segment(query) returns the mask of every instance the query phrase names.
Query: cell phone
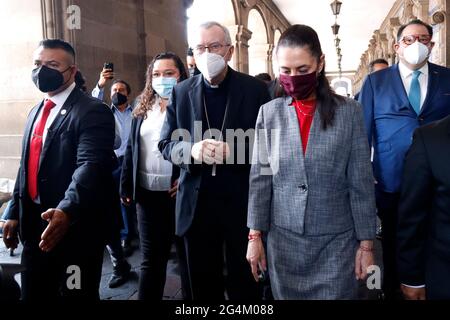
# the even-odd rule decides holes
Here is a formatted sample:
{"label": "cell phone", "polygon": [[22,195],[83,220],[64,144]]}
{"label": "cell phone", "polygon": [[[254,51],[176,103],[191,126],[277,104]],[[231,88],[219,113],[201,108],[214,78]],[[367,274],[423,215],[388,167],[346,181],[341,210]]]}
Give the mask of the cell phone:
{"label": "cell phone", "polygon": [[110,62],[105,62],[104,65],[104,67],[102,68],[107,69],[111,69],[111,71],[114,71],[114,64]]}

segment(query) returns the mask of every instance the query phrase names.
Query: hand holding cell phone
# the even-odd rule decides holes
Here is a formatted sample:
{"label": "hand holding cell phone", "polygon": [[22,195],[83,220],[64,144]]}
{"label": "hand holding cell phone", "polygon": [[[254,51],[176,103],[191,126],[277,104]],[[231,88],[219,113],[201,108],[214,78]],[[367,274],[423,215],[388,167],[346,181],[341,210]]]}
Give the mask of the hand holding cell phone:
{"label": "hand holding cell phone", "polygon": [[114,70],[114,64],[111,62],[105,62],[104,65],[103,69],[106,70],[110,70],[112,73]]}
{"label": "hand holding cell phone", "polygon": [[106,84],[107,81],[113,79],[114,77],[114,67],[113,63],[109,62],[105,62],[103,68],[103,69],[100,74],[100,78],[98,82],[98,86],[99,88],[103,88]]}

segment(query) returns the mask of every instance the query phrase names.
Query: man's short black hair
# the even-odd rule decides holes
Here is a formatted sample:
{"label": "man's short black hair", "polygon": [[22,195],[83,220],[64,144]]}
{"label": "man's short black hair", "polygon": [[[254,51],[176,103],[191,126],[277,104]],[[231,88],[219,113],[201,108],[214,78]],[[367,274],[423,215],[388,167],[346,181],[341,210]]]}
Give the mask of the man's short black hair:
{"label": "man's short black hair", "polygon": [[194,56],[193,51],[193,50],[190,46],[187,50],[187,56],[192,56],[190,57]]}
{"label": "man's short black hair", "polygon": [[75,61],[75,51],[72,46],[67,42],[60,39],[46,39],[39,42],[39,47],[41,46],[47,49],[61,49],[63,50],[72,56],[74,61]]}
{"label": "man's short black hair", "polygon": [[424,22],[419,19],[414,19],[403,25],[399,28],[397,35],[397,42],[399,42],[401,40],[403,32],[405,28],[411,25],[421,25],[427,28],[428,32],[431,37],[433,36],[433,30],[432,26]]}
{"label": "man's short black hair", "polygon": [[385,59],[381,58],[374,60],[371,62],[370,61],[369,67],[369,71],[372,72],[373,72],[373,69],[376,64],[384,64],[388,66],[389,66],[388,60],[387,62]]}
{"label": "man's short black hair", "polygon": [[113,81],[112,84],[113,85],[117,83],[121,83],[125,85],[126,87],[127,93],[130,94],[131,92],[131,87],[126,81],[119,79],[117,79]]}

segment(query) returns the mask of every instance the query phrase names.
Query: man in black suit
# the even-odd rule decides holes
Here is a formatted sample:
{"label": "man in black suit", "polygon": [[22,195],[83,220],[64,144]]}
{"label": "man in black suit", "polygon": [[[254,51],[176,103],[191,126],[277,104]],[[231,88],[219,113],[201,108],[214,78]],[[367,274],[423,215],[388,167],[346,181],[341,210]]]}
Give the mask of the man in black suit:
{"label": "man in black suit", "polygon": [[[248,230],[246,226],[249,174],[249,139],[237,145],[233,143],[235,139],[229,139],[227,130],[243,130],[254,129],[259,107],[270,99],[265,83],[233,70],[226,64],[231,58],[234,50],[228,30],[218,23],[208,22],[200,26],[194,48],[197,65],[202,74],[183,81],[174,88],[167,110],[166,120],[162,130],[159,148],[165,158],[181,168],[176,205],[176,233],[180,236],[184,236],[193,300],[223,300],[225,288],[230,299],[259,299],[259,293],[245,258]],[[179,141],[177,134],[184,134],[191,136],[183,141]],[[224,261],[226,265],[226,279],[223,274]]]}
{"label": "man in black suit", "polygon": [[407,299],[450,299],[450,166],[450,116],[439,121],[420,128],[415,131],[412,145],[406,156],[400,201],[397,233],[398,245],[398,269],[402,292]]}
{"label": "man in black suit", "polygon": [[7,247],[16,248],[19,234],[23,245],[22,262],[27,269],[22,274],[22,298],[26,300],[37,299],[51,300],[61,298],[98,299],[98,294],[105,240],[115,227],[119,227],[120,211],[111,204],[115,203],[112,176],[114,133],[114,118],[108,106],[85,94],[75,87],[74,79],[76,74],[75,53],[71,45],[61,40],[42,40],[34,54],[33,81],[39,90],[46,93],[46,98],[32,109],[27,119],[22,146],[22,156],[12,200],[4,231],[4,241]]}

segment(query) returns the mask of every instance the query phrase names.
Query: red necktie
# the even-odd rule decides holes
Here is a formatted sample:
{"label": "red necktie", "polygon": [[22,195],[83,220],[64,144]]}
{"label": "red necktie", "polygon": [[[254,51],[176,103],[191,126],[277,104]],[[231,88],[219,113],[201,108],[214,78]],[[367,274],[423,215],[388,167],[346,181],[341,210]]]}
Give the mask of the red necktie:
{"label": "red necktie", "polygon": [[45,125],[51,110],[55,106],[54,102],[48,99],[44,102],[44,107],[41,118],[37,123],[30,141],[30,147],[28,163],[28,189],[31,199],[36,199],[38,195],[37,177],[38,173],[40,156],[42,149],[42,142]]}

